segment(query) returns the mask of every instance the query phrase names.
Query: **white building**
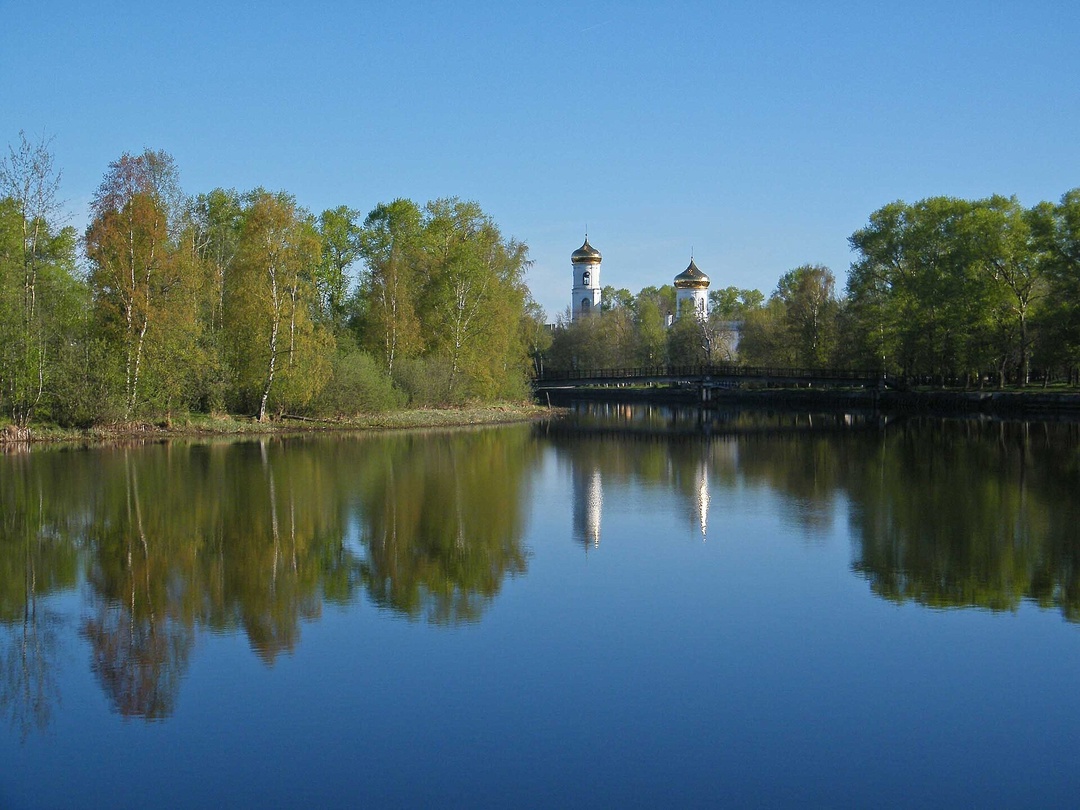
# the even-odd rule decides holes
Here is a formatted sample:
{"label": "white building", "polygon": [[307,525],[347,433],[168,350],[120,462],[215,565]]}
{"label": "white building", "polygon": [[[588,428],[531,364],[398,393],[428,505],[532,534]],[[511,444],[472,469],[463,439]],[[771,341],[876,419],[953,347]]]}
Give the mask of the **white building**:
{"label": "white building", "polygon": [[572,320],[576,321],[580,318],[600,309],[601,299],[600,267],[602,260],[600,252],[590,245],[586,234],[584,244],[572,253],[571,258],[574,277],[572,297]]}
{"label": "white building", "polygon": [[681,316],[688,308],[692,309],[700,320],[704,320],[708,313],[708,290],[710,283],[709,277],[699,269],[692,258],[688,268],[674,278],[673,284],[676,290],[676,304],[677,316]]}

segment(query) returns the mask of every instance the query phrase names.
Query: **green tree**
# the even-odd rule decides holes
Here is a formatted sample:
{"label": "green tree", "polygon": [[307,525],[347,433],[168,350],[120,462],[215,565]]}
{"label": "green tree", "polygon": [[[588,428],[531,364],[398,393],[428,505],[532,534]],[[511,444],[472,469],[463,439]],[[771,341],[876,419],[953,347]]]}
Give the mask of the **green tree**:
{"label": "green tree", "polygon": [[46,138],[32,145],[21,132],[19,147],[9,147],[9,155],[0,161],[0,399],[17,425],[24,427],[32,420],[55,382],[57,366],[66,349],[67,334],[77,314],[78,284],[75,279],[75,234],[72,228],[62,228],[59,221],[61,204],[56,197],[61,174],[55,168]]}
{"label": "green tree", "polygon": [[204,360],[202,372],[191,397],[203,410],[212,411],[225,409],[227,380],[224,338],[224,318],[226,279],[233,270],[239,247],[239,238],[243,217],[243,202],[237,190],[218,188],[195,198],[188,211],[186,232],[183,240],[195,271],[197,285],[196,302],[200,332],[199,344]]}
{"label": "green tree", "polygon": [[741,289],[733,286],[710,291],[709,296],[709,305],[710,313],[725,321],[738,321],[744,318],[747,313],[764,305],[764,295],[756,289]]}
{"label": "green tree", "polygon": [[602,311],[608,311],[622,308],[632,310],[634,303],[634,297],[629,290],[622,288],[617,289],[610,285],[605,285],[601,292],[601,303]]}
{"label": "green tree", "polygon": [[763,307],[750,311],[744,319],[739,347],[740,359],[750,366],[790,367],[796,364],[792,342],[788,336],[787,326],[788,320],[786,307],[782,299],[773,295]]}
{"label": "green tree", "polygon": [[784,305],[784,337],[789,343],[788,353],[796,365],[818,367],[827,365],[833,357],[837,337],[836,330],[839,305],[834,293],[835,279],[829,268],[818,265],[803,265],[788,272],[779,280],[775,294]]}
{"label": "green tree", "polygon": [[868,226],[854,233],[849,242],[859,256],[850,272],[847,292],[855,335],[866,342],[861,353],[882,358],[885,365],[909,373],[939,376],[975,371],[995,362],[995,307],[993,287],[978,269],[976,244],[969,236],[972,202],[937,196],[912,205],[901,202],[890,203],[872,214]]}
{"label": "green tree", "polygon": [[703,365],[711,360],[711,335],[706,322],[698,316],[697,312],[687,307],[681,315],[677,317],[668,330],[667,335],[667,352],[668,362],[673,365]]}
{"label": "green tree", "polygon": [[975,265],[989,284],[996,288],[1001,298],[999,308],[1004,331],[1011,346],[1002,347],[1001,354],[1018,358],[1018,383],[1025,386],[1030,379],[1031,361],[1031,340],[1029,325],[1032,309],[1045,292],[1044,273],[1049,264],[1047,253],[1039,248],[1035,231],[1045,220],[1045,214],[1037,210],[1027,211],[1020,206],[1015,197],[995,196],[975,203],[970,215],[968,239],[972,240]]}
{"label": "green tree", "polygon": [[320,313],[323,321],[330,324],[336,336],[344,327],[347,310],[346,305],[350,283],[349,269],[362,255],[362,230],[358,222],[361,213],[344,205],[323,211],[319,217],[319,230],[322,246],[322,253],[315,281],[318,294]]}
{"label": "green tree", "polygon": [[421,329],[416,310],[416,300],[420,290],[419,265],[421,213],[418,207],[409,200],[399,199],[390,203],[377,206],[366,218],[359,236],[359,252],[367,267],[360,286],[366,306],[361,332],[364,345],[381,357],[388,374],[393,375],[396,360],[401,356],[415,356],[422,348]]}
{"label": "green tree", "polygon": [[258,189],[247,195],[235,269],[226,283],[225,320],[235,400],[242,408],[256,411],[259,421],[266,421],[271,405],[281,412],[290,407],[303,407],[318,393],[329,377],[334,344],[333,336],[313,318],[316,294],[312,279],[321,255],[319,236],[311,216],[298,207],[291,196]]}
{"label": "green tree", "polygon": [[165,153],[147,150],[137,157],[126,154],[111,164],[90,208],[93,218],[86,233],[86,252],[91,265],[90,280],[98,323],[107,341],[118,349],[124,380],[124,414],[130,417],[146,406],[169,409],[182,398],[198,355],[198,322],[190,311],[194,304],[194,269],[179,247],[183,199],[173,158]]}
{"label": "green tree", "polygon": [[665,285],[659,288],[652,286],[643,288],[635,298],[634,314],[638,340],[637,345],[637,356],[640,363],[647,366],[661,365],[667,362],[667,326],[670,319],[674,317],[675,309],[675,291],[673,285]]}
{"label": "green tree", "polygon": [[529,265],[527,245],[512,239],[504,239],[494,221],[476,203],[444,198],[428,203],[424,210],[423,259],[421,317],[430,336],[429,351],[446,363],[449,371],[447,394],[454,399],[462,394],[487,398],[506,393],[521,394],[529,362],[519,324],[526,297],[524,274]]}
{"label": "green tree", "polygon": [[544,358],[550,350],[553,340],[553,333],[547,322],[546,315],[542,307],[532,298],[531,293],[527,293],[522,318],[521,330],[524,337],[528,352],[533,364],[532,371],[537,374],[542,374],[544,370]]}
{"label": "green tree", "polygon": [[1080,189],[1074,189],[1063,195],[1058,205],[1045,204],[1033,210],[1032,219],[1039,248],[1043,253],[1046,263],[1045,277],[1047,288],[1043,306],[1038,318],[1042,356],[1049,362],[1068,368],[1071,381],[1075,376],[1074,370],[1080,363]]}

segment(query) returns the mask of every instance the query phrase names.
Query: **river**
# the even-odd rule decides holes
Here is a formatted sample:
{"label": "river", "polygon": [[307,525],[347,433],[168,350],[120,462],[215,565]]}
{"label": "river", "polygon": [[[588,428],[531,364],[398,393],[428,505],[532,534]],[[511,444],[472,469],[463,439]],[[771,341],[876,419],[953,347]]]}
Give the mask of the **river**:
{"label": "river", "polygon": [[1080,424],[724,412],[593,404],[558,422],[495,428],[42,449],[0,455],[0,808],[479,806],[1067,806],[1080,792]]}

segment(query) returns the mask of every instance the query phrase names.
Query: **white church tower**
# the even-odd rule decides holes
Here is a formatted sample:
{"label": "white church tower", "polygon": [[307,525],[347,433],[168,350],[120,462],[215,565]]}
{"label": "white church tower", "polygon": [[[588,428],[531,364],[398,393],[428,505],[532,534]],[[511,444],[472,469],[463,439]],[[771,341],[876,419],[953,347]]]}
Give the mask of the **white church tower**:
{"label": "white church tower", "polygon": [[570,255],[574,274],[571,313],[574,321],[595,311],[599,312],[601,301],[600,266],[602,259],[600,252],[590,245],[586,234],[584,244]]}
{"label": "white church tower", "polygon": [[704,320],[707,315],[708,289],[710,284],[710,278],[699,269],[692,257],[688,268],[674,278],[673,284],[676,289],[676,306],[677,314],[681,316],[683,312],[692,310],[700,320]]}

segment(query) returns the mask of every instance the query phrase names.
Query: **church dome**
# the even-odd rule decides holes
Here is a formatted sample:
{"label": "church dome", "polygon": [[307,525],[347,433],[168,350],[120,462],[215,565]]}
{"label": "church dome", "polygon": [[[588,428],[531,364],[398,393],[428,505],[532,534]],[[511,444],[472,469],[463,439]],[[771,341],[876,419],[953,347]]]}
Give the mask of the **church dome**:
{"label": "church dome", "polygon": [[600,252],[590,245],[586,236],[584,244],[578,249],[571,254],[571,260],[573,264],[585,263],[594,264],[599,264],[602,259]]}
{"label": "church dome", "polygon": [[674,286],[678,289],[708,289],[710,282],[709,277],[700,270],[696,265],[692,258],[688,268],[674,278]]}

